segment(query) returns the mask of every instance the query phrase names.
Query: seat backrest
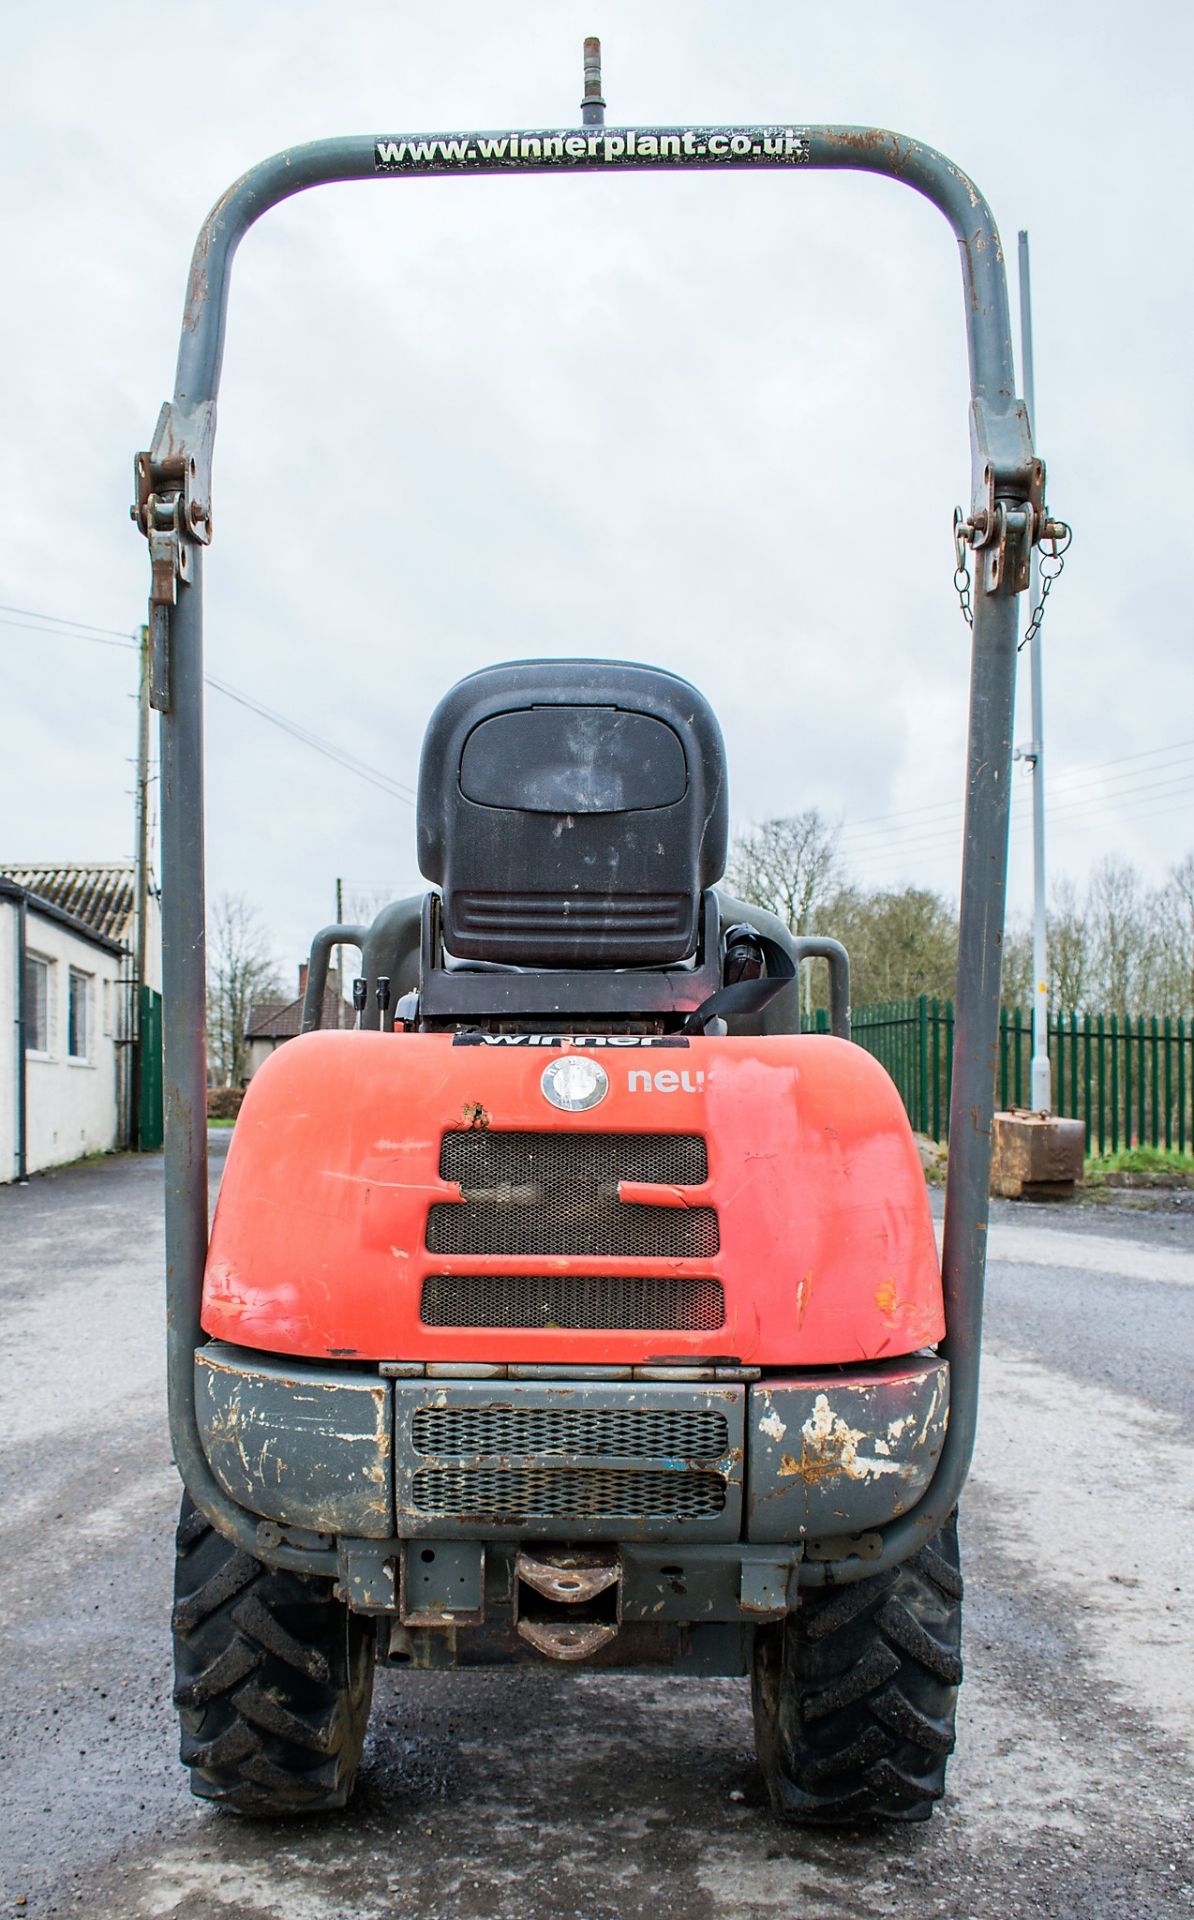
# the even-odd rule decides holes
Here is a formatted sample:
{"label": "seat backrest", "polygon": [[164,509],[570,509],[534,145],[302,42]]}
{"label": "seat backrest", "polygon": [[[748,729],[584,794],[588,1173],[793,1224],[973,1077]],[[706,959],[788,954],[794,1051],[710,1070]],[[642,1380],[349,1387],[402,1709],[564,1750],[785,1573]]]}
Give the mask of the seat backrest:
{"label": "seat backrest", "polygon": [[724,749],[717,721],[704,697],[686,681],[660,670],[628,663],[591,660],[536,660],[491,667],[462,680],[439,703],[425,737],[419,776],[418,845],[421,872],[441,889],[444,947],[457,958],[535,967],[607,968],[674,964],[692,955],[698,942],[700,897],[722,874],[727,853],[728,801]]}

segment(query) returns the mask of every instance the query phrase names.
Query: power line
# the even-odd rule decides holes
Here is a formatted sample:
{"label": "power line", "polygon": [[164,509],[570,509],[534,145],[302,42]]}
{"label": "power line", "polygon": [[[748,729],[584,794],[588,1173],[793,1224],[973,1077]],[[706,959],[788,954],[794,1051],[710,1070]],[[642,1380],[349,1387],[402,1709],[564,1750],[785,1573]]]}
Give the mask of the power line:
{"label": "power line", "polygon": [[[1123,803],[1140,794],[1149,794],[1169,788],[1185,789],[1194,778],[1194,772],[1181,772],[1163,780],[1148,780],[1107,792],[1083,794],[1063,785],[1051,790],[1050,819],[1059,821],[1071,817],[1110,812],[1131,815],[1135,809]],[[919,850],[928,852],[948,846],[957,838],[960,822],[939,824],[926,823],[924,832],[902,833],[897,840],[898,851]],[[882,857],[892,848],[893,835],[875,836],[867,846],[845,846],[847,857],[863,860]],[[1153,768],[1138,768],[1115,778],[1132,780],[1136,773],[1164,772],[1167,767],[1190,767],[1189,758],[1168,763],[1162,762]],[[1014,833],[1026,825],[1031,817],[1018,795],[1013,804],[1011,826]]]}
{"label": "power line", "polygon": [[[204,675],[205,684],[279,729],[300,743],[408,805],[416,803],[413,790],[384,771],[373,766],[231,684],[211,675]],[[47,633],[91,643],[137,650],[140,643],[134,635],[119,635],[119,630],[95,627],[22,608],[9,608],[0,602],[0,625],[37,633]],[[7,613],[23,615],[23,619],[7,619],[2,616]]]}
{"label": "power line", "polygon": [[66,629],[44,625],[35,625],[27,621],[4,618],[0,615],[0,625],[32,633],[53,634],[97,644],[129,650],[135,650],[137,643],[132,638],[120,639],[109,638],[98,633],[71,632]]}
{"label": "power line", "polygon": [[[1173,751],[1188,743],[1173,743],[1172,747],[1148,750],[1147,755],[1122,756],[1117,760],[1101,764],[1123,766],[1125,771],[1104,776],[1092,770],[1085,778],[1074,778],[1074,770],[1065,769],[1048,782],[1051,816],[1088,790],[1099,789],[1111,799],[1137,790],[1121,783],[1134,781],[1138,775],[1162,772],[1169,768],[1194,765],[1194,756],[1180,754],[1172,760],[1155,759],[1157,755]],[[877,847],[897,833],[904,842],[907,830],[894,825],[889,828],[877,826],[862,831],[861,826],[844,828],[841,837],[844,842],[857,846],[859,842],[874,842]],[[925,834],[955,831],[960,823],[962,802],[943,802],[934,804],[931,811],[952,813],[952,820],[937,822],[927,820],[921,823]],[[1028,815],[1031,805],[1030,797],[1021,790],[1012,799],[1013,814]],[[1147,757],[1157,760],[1154,766],[1125,766],[1127,760],[1139,760]],[[915,827],[912,841],[924,837]],[[900,815],[873,817],[899,820]],[[1095,804],[1084,800],[1080,804]],[[931,810],[927,808],[907,812]]]}
{"label": "power line", "polygon": [[241,706],[253,712],[291,737],[408,805],[414,805],[415,799],[412,791],[381,770],[377,769],[236,688],[212,675],[205,675],[205,684]]}
{"label": "power line", "polygon": [[72,628],[91,635],[115,637],[131,645],[137,645],[136,636],[122,629],[115,629],[77,621],[63,616],[43,614],[33,610],[0,603],[0,613],[18,615],[40,622],[47,622],[59,629]]}
{"label": "power line", "polygon": [[[1194,747],[1194,740],[1188,739],[1095,762],[1081,762],[1054,775],[1049,783],[1050,819],[1062,833],[1070,822],[1084,825],[1090,812],[1114,811],[1129,819],[1158,817],[1182,809],[1164,806],[1143,813],[1138,805],[1120,803],[1169,789],[1185,792],[1194,776],[1179,774],[1168,780],[1128,784],[1137,777],[1191,764],[1191,757],[1165,761],[1158,757]],[[928,855],[948,848],[958,837],[963,809],[961,801],[948,800],[866,817],[841,830],[847,856],[874,867],[893,853],[902,856],[911,851]],[[205,674],[205,684],[325,758],[407,805],[416,804],[411,787],[224,680]],[[0,603],[0,626],[137,650],[138,637],[115,629]],[[1011,830],[1015,833],[1030,824],[1029,795],[1014,794]],[[930,814],[947,816],[941,822],[926,819],[910,833],[897,823]],[[1127,771],[1103,777],[1103,769],[1120,766]],[[1103,793],[1082,797],[1084,788],[1103,788]],[[1135,763],[1150,760],[1159,762],[1149,768]],[[898,847],[889,844],[898,835]]]}

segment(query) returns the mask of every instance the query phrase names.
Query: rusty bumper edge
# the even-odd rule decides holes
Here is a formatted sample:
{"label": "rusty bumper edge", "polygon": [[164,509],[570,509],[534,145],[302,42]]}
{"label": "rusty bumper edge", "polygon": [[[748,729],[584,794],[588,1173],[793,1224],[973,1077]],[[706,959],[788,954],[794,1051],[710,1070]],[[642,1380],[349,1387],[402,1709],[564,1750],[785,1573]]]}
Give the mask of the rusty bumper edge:
{"label": "rusty bumper edge", "polygon": [[753,1542],[804,1541],[811,1558],[834,1557],[828,1543],[882,1527],[914,1507],[930,1483],[944,1445],[949,1415],[949,1366],[944,1359],[928,1355],[895,1368],[770,1378],[751,1389],[747,1422],[747,1538]]}

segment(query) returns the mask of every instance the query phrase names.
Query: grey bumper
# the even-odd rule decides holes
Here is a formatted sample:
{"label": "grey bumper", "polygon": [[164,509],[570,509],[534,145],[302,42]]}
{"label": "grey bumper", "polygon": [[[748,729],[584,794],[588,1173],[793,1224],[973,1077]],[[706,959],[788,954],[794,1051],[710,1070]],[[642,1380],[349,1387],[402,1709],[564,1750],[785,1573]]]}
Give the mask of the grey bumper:
{"label": "grey bumper", "polygon": [[914,1506],[932,1478],[948,1422],[948,1365],[935,1356],[853,1370],[771,1376],[759,1384],[513,1380],[382,1379],[377,1374],[288,1362],[212,1342],[195,1354],[199,1432],[215,1478],[230,1498],[269,1523],[344,1538],[588,1539],[622,1541],[793,1544],[853,1535],[881,1526]]}

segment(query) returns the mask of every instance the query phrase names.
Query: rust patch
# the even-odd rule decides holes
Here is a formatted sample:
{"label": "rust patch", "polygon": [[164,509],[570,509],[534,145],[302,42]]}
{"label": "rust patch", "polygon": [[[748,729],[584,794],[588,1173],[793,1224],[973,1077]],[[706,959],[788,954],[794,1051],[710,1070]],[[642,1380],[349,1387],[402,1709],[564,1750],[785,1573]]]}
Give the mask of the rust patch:
{"label": "rust patch", "polygon": [[806,1271],[798,1282],[796,1294],[796,1323],[798,1330],[803,1324],[811,1292],[813,1275],[811,1269]]}
{"label": "rust patch", "polygon": [[470,1130],[483,1131],[491,1127],[491,1115],[481,1102],[465,1102],[462,1109],[462,1117],[465,1127]]}
{"label": "rust patch", "polygon": [[801,1426],[801,1456],[781,1455],[777,1478],[799,1478],[809,1487],[831,1478],[858,1481],[895,1472],[906,1477],[909,1470],[889,1458],[864,1456],[859,1449],[872,1437],[864,1429],[851,1427],[842,1417],[834,1412],[825,1394],[818,1394],[810,1417]]}

